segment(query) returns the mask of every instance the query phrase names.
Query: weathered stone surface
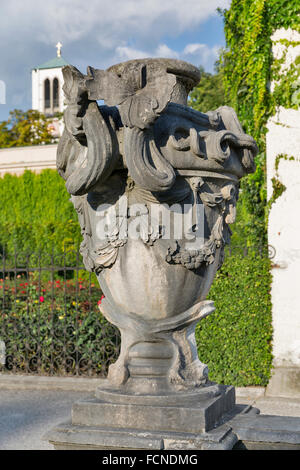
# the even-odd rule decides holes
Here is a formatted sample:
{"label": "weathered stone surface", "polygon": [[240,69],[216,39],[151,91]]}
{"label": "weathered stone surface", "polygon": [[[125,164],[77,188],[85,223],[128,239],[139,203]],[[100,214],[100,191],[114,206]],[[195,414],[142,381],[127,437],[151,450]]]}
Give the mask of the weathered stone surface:
{"label": "weathered stone surface", "polygon": [[98,426],[102,428],[109,424],[110,427],[117,429],[142,429],[146,431],[170,431],[174,432],[179,431],[183,433],[203,433],[213,429],[215,425],[221,421],[223,415],[234,407],[235,403],[234,387],[223,387],[216,396],[205,396],[202,398],[199,392],[198,401],[195,393],[190,400],[186,393],[184,399],[178,394],[178,401],[176,395],[171,396],[173,403],[167,403],[167,397],[162,396],[160,401],[158,396],[155,396],[157,403],[151,404],[151,397],[146,396],[143,404],[143,397],[140,396],[140,403],[131,402],[135,400],[129,394],[127,401],[123,394],[124,400],[120,403],[109,402],[101,401],[96,398],[75,403],[72,410],[72,425]]}
{"label": "weathered stone surface", "polygon": [[117,450],[125,449],[144,450],[181,450],[185,449],[196,450],[231,450],[238,441],[236,435],[232,432],[230,427],[224,425],[207,433],[187,434],[180,432],[154,432],[126,429],[119,429],[103,428],[88,426],[72,425],[68,423],[60,425],[53,429],[47,437],[57,450],[75,450],[79,449],[90,450],[100,450],[104,449]]}
{"label": "weathered stone surface", "polygon": [[[209,383],[207,366],[199,360],[194,332],[197,323],[215,310],[213,303],[206,298],[218,268],[222,265],[225,245],[230,239],[229,224],[234,222],[239,179],[254,169],[254,157],[257,152],[255,141],[244,133],[233,109],[225,106],[206,114],[187,108],[187,95],[200,78],[199,70],[190,64],[172,59],[143,59],[118,64],[106,70],[97,70],[90,67],[86,76],[71,65],[63,69],[65,79],[64,90],[68,106],[65,112],[65,130],[58,147],[57,168],[63,178],[78,214],[83,236],[81,250],[86,268],[96,273],[105,297],[101,305],[101,313],[121,331],[121,351],[118,360],[110,366],[107,383],[96,390],[96,399],[74,404],[71,427],[67,430],[59,429],[51,440],[59,447],[59,438],[64,437],[62,447],[75,445],[126,447],[150,446],[176,448],[187,446],[194,448],[232,448],[237,439],[229,429],[214,430],[235,408],[234,388]],[[112,428],[109,443],[104,435],[108,426]],[[125,428],[132,434],[128,442],[124,437]],[[96,100],[105,100],[105,106],[98,106]],[[150,436],[142,443],[141,432]]]}
{"label": "weathered stone surface", "polygon": [[0,340],[0,366],[3,365],[5,365],[6,357],[6,349],[4,341]]}
{"label": "weathered stone surface", "polygon": [[294,417],[271,416],[257,414],[259,410],[243,406],[236,406],[224,419],[224,423],[207,432],[192,432],[153,430],[145,430],[128,428],[112,428],[108,422],[104,427],[96,426],[65,423],[54,428],[46,437],[57,449],[109,449],[113,450],[122,449],[161,450],[285,450],[300,450],[300,418]]}
{"label": "weathered stone surface", "polygon": [[272,374],[266,390],[267,396],[282,397],[300,398],[300,367],[286,367],[276,367],[272,370]]}
{"label": "weathered stone surface", "polygon": [[262,449],[269,450],[300,450],[300,418],[294,417],[263,415],[249,415],[249,416],[241,414],[233,418],[230,422],[230,424],[239,441],[236,448],[258,450]]}

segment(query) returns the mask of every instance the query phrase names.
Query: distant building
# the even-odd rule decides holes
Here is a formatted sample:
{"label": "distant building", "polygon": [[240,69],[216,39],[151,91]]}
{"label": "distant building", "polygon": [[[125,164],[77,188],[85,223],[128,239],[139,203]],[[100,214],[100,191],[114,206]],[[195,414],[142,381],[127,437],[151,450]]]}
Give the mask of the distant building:
{"label": "distant building", "polygon": [[[46,115],[49,119],[49,129],[54,137],[58,137],[62,134],[63,128],[63,121],[56,116],[57,113],[63,113],[65,107],[64,102],[62,68],[69,63],[61,56],[61,49],[62,45],[60,42],[56,45],[57,51],[56,57],[32,69],[32,109],[36,110]],[[57,144],[51,145],[41,145],[0,149],[0,177],[7,173],[19,175],[23,173],[25,169],[39,172],[46,168],[56,169],[56,156]]]}
{"label": "distant building", "polygon": [[61,56],[61,42],[56,45],[57,49],[57,56],[54,58],[32,69],[32,108],[48,116],[52,116],[58,112],[63,112],[64,108],[64,98],[62,89],[63,81],[62,68],[69,63]]}
{"label": "distant building", "polygon": [[45,117],[54,117],[49,126],[52,134],[58,137],[62,134],[63,124],[54,116],[58,113],[62,113],[64,110],[64,96],[62,88],[63,82],[62,68],[69,63],[61,56],[61,49],[62,45],[59,41],[56,46],[57,50],[57,56],[54,58],[32,69],[32,109],[37,110],[47,116]]}

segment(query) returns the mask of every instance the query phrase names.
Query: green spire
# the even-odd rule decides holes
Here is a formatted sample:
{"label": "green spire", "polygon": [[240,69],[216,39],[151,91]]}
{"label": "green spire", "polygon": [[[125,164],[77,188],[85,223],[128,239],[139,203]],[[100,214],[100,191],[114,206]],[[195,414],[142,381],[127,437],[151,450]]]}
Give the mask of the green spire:
{"label": "green spire", "polygon": [[61,55],[61,51],[62,45],[59,41],[56,45],[57,51],[57,57],[46,62],[34,68],[37,69],[43,69],[60,68],[66,65],[70,65],[69,64]]}

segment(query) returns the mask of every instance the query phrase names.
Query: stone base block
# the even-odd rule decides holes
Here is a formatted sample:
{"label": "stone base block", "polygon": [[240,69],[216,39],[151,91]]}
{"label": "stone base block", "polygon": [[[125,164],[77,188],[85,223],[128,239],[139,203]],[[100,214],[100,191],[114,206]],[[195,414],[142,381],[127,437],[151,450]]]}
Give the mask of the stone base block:
{"label": "stone base block", "polygon": [[52,429],[45,437],[57,450],[140,450],[148,451],[159,450],[285,450],[300,450],[300,418],[294,417],[285,417],[269,415],[260,415],[258,410],[249,406],[238,405],[223,417],[223,422],[210,431],[197,433],[177,431],[151,431],[128,428],[117,429],[110,426],[95,426],[78,424],[76,425],[71,422],[61,424]]}
{"label": "stone base block", "polygon": [[[197,433],[204,433],[214,428],[222,419],[223,415],[232,410],[235,404],[235,392],[234,387],[220,387],[218,396],[202,397],[202,393],[185,394],[185,400],[179,395],[180,399],[175,400],[176,394],[159,397],[122,395],[122,402],[101,401],[98,397],[80,401],[74,404],[72,410],[72,424],[77,425],[106,427],[108,423],[110,427],[120,430],[125,429],[133,429],[147,431]],[[120,398],[117,395],[116,400]]]}
{"label": "stone base block", "polygon": [[73,405],[71,422],[58,426],[48,434],[47,439],[58,449],[157,449],[228,449],[233,447],[237,440],[230,427],[223,425],[223,420],[235,407],[235,387],[212,384],[190,392],[179,392],[161,395],[134,395],[109,390],[105,386],[97,390],[97,396],[77,402]]}
{"label": "stone base block", "polygon": [[72,410],[72,421],[55,426],[45,437],[56,449],[115,450],[229,450],[233,449],[276,450],[300,450],[300,418],[263,415],[259,415],[259,410],[245,405],[235,405],[235,387],[213,386],[201,389],[200,393],[186,393],[157,396],[127,395],[123,393],[115,393],[104,387],[93,397],[74,403]]}
{"label": "stone base block", "polygon": [[159,450],[231,450],[238,440],[236,436],[228,426],[224,425],[207,433],[159,432],[153,432],[130,429],[125,429],[119,430],[107,427],[103,428],[92,426],[73,425],[72,423],[67,423],[56,426],[45,438],[58,450],[103,450],[107,449],[112,450],[146,450],[146,451]]}
{"label": "stone base block", "polygon": [[245,414],[243,413],[236,416],[227,423],[231,426],[233,433],[237,436],[238,441],[234,448],[238,450],[242,449],[255,450],[300,450],[300,418],[296,417],[291,417],[271,415],[261,415]]}

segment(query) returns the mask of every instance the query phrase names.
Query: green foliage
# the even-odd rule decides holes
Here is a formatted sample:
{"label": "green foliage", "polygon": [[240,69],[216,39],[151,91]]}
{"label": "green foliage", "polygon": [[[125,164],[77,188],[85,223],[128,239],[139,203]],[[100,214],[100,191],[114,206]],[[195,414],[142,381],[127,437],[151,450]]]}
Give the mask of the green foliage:
{"label": "green foliage", "polygon": [[284,67],[284,64],[288,48],[286,47],[285,51],[280,59],[273,61],[272,68],[272,78],[275,82],[274,90],[271,96],[272,100],[271,105],[272,103],[273,111],[278,103],[285,108],[293,108],[297,109],[299,105],[299,89],[300,85],[299,81],[300,75],[300,56],[297,57],[294,63],[290,64],[288,68]]}
{"label": "green foliage", "polygon": [[[266,246],[267,240],[266,234],[268,209],[266,194],[266,126],[268,118],[273,115],[277,106],[281,105],[287,108],[297,108],[299,104],[299,59],[283,74],[282,69],[285,59],[285,53],[279,60],[273,59],[271,35],[279,28],[300,30],[299,2],[295,0],[232,0],[230,8],[221,12],[223,16],[226,41],[226,49],[221,53],[220,68],[224,87],[225,103],[235,109],[245,131],[256,139],[260,152],[256,159],[256,172],[242,179],[240,195],[237,207],[237,220],[233,227],[232,245],[238,244],[246,238],[248,247],[252,247],[249,255],[245,257],[235,254],[227,258],[217,275],[208,297],[215,301],[216,312],[201,322],[196,331],[200,359],[209,365],[211,379],[221,383],[232,384],[237,386],[260,385],[265,386],[269,381],[272,362],[271,346],[272,336],[272,326],[270,288],[271,283],[270,262],[266,254],[261,257],[255,254],[254,247],[258,245]],[[273,178],[274,198],[279,197],[285,189],[278,178]],[[274,92],[270,91],[270,82],[275,83]],[[276,163],[278,169],[279,159],[285,157],[279,156]]]}
{"label": "green foliage", "polygon": [[297,79],[292,85],[292,92],[291,99],[292,105],[299,107],[300,105],[300,79]]}
{"label": "green foliage", "polygon": [[249,175],[241,180],[240,187],[240,196],[237,205],[237,220],[235,224],[232,228],[233,232],[232,243],[237,244],[245,243],[249,246],[259,246],[267,244],[267,234],[265,221],[266,211],[266,192],[264,163],[262,161],[264,158],[264,154],[259,154],[256,158],[256,165],[257,167],[255,173]]}
{"label": "green foliage", "polygon": [[201,79],[198,85],[194,88],[190,94],[189,99],[188,105],[192,107],[196,110],[204,113],[210,110],[214,110],[220,106],[224,105],[225,101],[225,97],[223,83],[223,79],[221,71],[217,69],[215,74],[205,72],[203,67],[200,67],[201,75]]}
{"label": "green foliage", "polygon": [[239,254],[228,256],[223,266],[218,272],[210,291],[209,298],[215,301],[216,311],[208,317],[200,322],[196,329],[196,335],[200,360],[208,365],[210,373],[210,379],[219,383],[230,384],[237,386],[244,386],[255,385],[266,386],[269,380],[272,361],[271,346],[272,332],[270,290],[271,279],[270,270],[270,262],[266,256],[262,257],[253,252],[246,256]]}
{"label": "green foliage", "polygon": [[278,172],[279,164],[281,160],[291,161],[295,161],[295,157],[291,156],[289,156],[286,154],[279,154],[276,156],[275,163],[275,176],[271,179],[272,185],[272,195],[269,200],[268,203],[268,209],[270,209],[273,203],[283,194],[286,189],[286,187],[280,180]]}
{"label": "green foliage", "polygon": [[[53,272],[41,280],[41,273],[37,272],[25,277],[0,279],[1,301],[0,329],[2,339],[6,341],[7,357],[6,370],[17,372],[37,372],[47,374],[106,374],[108,365],[116,360],[119,353],[120,335],[116,328],[111,325],[100,315],[98,306],[100,302],[101,291],[98,284],[81,278],[70,280],[53,280]],[[263,386],[268,383],[272,359],[271,350],[272,329],[271,324],[270,286],[271,278],[269,273],[270,263],[268,258],[252,251],[247,255],[236,252],[234,256],[227,255],[224,265],[218,272],[210,292],[209,297],[215,301],[216,311],[210,316],[202,320],[197,326],[196,335],[200,360],[208,364],[210,371],[209,378],[219,383],[232,384],[236,386],[257,385]]]}
{"label": "green foliage", "polygon": [[[275,30],[282,28],[300,31],[300,14],[299,2],[295,0],[232,0],[230,8],[221,12],[223,16],[226,42],[226,48],[223,52],[220,60],[222,72],[226,103],[235,109],[246,133],[252,135],[256,140],[260,150],[260,154],[256,161],[257,167],[256,173],[243,179],[241,186],[242,192],[239,203],[239,210],[246,218],[239,223],[244,223],[247,234],[247,241],[250,246],[254,244],[259,240],[266,241],[266,225],[268,213],[266,194],[265,144],[266,124],[269,117],[274,114],[275,108],[280,105],[289,108],[297,108],[299,104],[299,58],[292,64],[286,72],[282,73],[281,67],[285,59],[285,53],[279,61],[273,58],[271,37]],[[276,83],[274,93],[270,92],[270,82]]]}
{"label": "green foliage", "polygon": [[109,363],[117,358],[119,351],[120,335],[116,328],[107,322],[99,311],[101,291],[98,285],[88,282],[83,279],[64,281],[40,281],[31,276],[27,278],[21,278],[13,280],[0,279],[0,288],[3,296],[0,320],[1,339],[5,341],[6,349],[6,370],[16,372],[25,372],[51,374],[73,374],[106,375]]}
{"label": "green foliage", "polygon": [[35,110],[22,111],[20,110],[14,110],[10,112],[9,120],[0,122],[0,148],[4,148],[26,146],[55,143],[56,140],[49,131],[49,120],[42,114]]}
{"label": "green foliage", "polygon": [[0,180],[0,197],[2,206],[0,213],[0,246],[5,247],[8,252],[18,251],[23,252],[35,252],[39,251],[50,252],[61,252],[77,248],[81,240],[80,229],[77,216],[65,187],[64,182],[55,170],[47,169],[38,174],[27,170],[20,176],[5,174]]}

